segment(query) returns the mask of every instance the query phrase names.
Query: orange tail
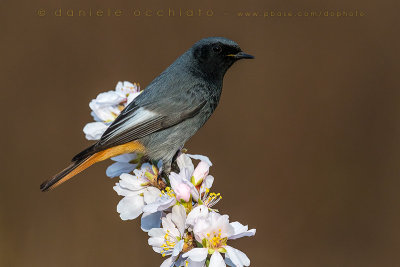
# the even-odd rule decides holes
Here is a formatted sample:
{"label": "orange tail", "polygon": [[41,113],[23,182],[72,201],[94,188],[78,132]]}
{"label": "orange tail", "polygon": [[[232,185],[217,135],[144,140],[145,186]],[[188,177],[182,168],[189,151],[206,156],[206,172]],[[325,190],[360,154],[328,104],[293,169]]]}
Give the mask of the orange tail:
{"label": "orange tail", "polygon": [[138,142],[136,141],[121,145],[104,150],[82,159],[75,161],[69,166],[65,169],[48,180],[42,183],[40,187],[41,191],[48,191],[58,186],[76,175],[92,165],[96,163],[118,155],[133,152],[144,152],[144,146]]}

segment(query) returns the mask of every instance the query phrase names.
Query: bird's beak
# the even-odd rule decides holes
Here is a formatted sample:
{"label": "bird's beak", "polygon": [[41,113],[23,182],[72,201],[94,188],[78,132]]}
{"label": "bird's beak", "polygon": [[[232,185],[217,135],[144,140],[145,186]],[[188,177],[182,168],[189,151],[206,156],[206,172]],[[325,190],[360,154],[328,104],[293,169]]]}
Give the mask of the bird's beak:
{"label": "bird's beak", "polygon": [[238,60],[241,59],[254,59],[254,56],[253,56],[249,54],[247,54],[243,52],[240,52],[236,54],[230,54],[226,56],[232,57]]}

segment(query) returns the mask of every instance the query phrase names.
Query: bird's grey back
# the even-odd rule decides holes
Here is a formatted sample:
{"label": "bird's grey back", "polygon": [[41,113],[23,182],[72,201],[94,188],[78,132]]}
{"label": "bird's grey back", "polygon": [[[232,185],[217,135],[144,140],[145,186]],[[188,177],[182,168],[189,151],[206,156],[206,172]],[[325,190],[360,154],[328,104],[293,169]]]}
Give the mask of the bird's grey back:
{"label": "bird's grey back", "polygon": [[[135,103],[139,105],[145,105],[153,101],[157,101],[159,105],[158,109],[162,110],[163,113],[176,112],[180,107],[181,102],[184,101],[189,105],[194,107],[205,101],[205,104],[198,114],[190,118],[179,124],[140,139],[149,149],[149,157],[155,159],[161,159],[165,162],[170,161],[176,152],[185,144],[188,139],[196,133],[199,128],[201,128],[211,115],[217,106],[221,95],[222,87],[222,82],[211,82],[196,74],[195,68],[197,63],[193,57],[191,48],[174,62],[148,85],[142,94],[135,99]],[[153,148],[153,144],[159,145]],[[165,151],[171,151],[167,155]],[[161,142],[164,140],[168,140],[168,142]]]}

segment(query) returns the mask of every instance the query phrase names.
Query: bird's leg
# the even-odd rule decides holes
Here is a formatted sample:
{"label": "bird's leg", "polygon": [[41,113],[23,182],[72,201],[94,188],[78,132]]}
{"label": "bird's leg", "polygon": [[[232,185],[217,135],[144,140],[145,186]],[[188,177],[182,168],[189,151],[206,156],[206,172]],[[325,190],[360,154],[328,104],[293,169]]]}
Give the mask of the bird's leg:
{"label": "bird's leg", "polygon": [[164,171],[160,173],[157,179],[157,184],[158,182],[159,187],[161,187],[161,189],[164,189],[168,186],[170,186],[170,182],[167,173],[166,175]]}
{"label": "bird's leg", "polygon": [[163,190],[166,186],[170,186],[169,175],[171,171],[171,170],[176,173],[179,173],[180,171],[179,167],[176,161],[176,160],[179,155],[181,151],[180,149],[178,150],[177,150],[171,161],[165,161],[165,164],[163,165],[163,169],[161,173],[160,172],[157,178],[157,183]]}
{"label": "bird's leg", "polygon": [[180,171],[180,169],[176,161],[176,160],[179,155],[181,151],[182,150],[177,150],[177,151],[172,159],[171,167],[172,171],[176,172],[174,173],[179,173]]}
{"label": "bird's leg", "polygon": [[174,173],[179,173],[180,171],[180,169],[176,161],[174,161],[173,163],[172,161],[171,167],[171,171],[176,172]]}
{"label": "bird's leg", "polygon": [[165,187],[170,186],[169,175],[171,171],[171,164],[170,162],[166,162],[163,166],[162,172],[160,173],[159,174],[157,178],[157,184],[158,184],[160,189],[164,189]]}

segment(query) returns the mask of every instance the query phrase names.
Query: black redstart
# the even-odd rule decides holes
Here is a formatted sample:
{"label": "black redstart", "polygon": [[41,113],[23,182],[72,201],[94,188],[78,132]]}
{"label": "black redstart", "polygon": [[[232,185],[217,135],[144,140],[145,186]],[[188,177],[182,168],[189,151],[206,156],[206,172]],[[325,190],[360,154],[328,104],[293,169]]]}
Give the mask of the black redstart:
{"label": "black redstart", "polygon": [[168,175],[171,169],[171,165],[177,152],[182,148],[186,141],[196,133],[206,122],[217,107],[222,90],[223,78],[227,70],[237,61],[241,59],[251,59],[255,57],[243,52],[237,43],[228,39],[220,37],[213,37],[200,40],[196,43],[149,84],[146,89],[126,107],[104,133],[99,141],[76,155],[72,160],[72,164],[39,186],[42,191],[47,191],[59,185],[95,163],[124,153],[137,152],[144,154],[148,159],[156,161],[162,160],[164,174]]}

